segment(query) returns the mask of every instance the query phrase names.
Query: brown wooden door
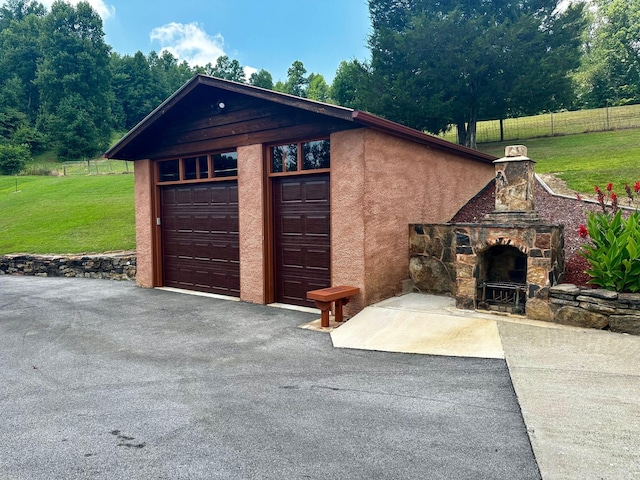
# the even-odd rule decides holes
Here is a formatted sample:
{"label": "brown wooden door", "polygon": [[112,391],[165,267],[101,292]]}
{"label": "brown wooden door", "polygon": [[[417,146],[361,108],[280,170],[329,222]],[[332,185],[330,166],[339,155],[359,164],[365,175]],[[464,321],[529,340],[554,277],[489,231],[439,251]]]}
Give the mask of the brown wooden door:
{"label": "brown wooden door", "polygon": [[239,296],[240,287],[239,272],[238,194],[236,180],[232,181],[201,184],[168,186],[161,189],[161,216],[164,286],[235,296]]}
{"label": "brown wooden door", "polygon": [[328,287],[331,283],[330,260],[330,187],[328,173],[318,175],[290,176],[273,179],[274,222],[275,302],[305,306],[314,306],[306,297],[306,291]]}

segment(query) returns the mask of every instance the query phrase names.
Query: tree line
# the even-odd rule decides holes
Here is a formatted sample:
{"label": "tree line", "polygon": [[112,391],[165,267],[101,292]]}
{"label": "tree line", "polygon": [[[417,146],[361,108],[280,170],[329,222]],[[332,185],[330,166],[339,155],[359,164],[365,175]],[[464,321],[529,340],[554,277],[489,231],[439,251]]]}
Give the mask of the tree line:
{"label": "tree line", "polygon": [[95,156],[106,149],[113,132],[129,130],[195,74],[201,73],[325,102],[365,110],[417,129],[437,133],[456,126],[459,143],[475,148],[475,125],[478,120],[506,118],[560,110],[640,103],[640,0],[585,0],[564,5],[560,0],[439,0],[368,0],[372,29],[368,42],[372,58],[366,61],[354,59],[341,62],[330,85],[321,74],[308,73],[301,60],[293,61],[285,79],[274,82],[270,73],[263,69],[247,76],[240,62],[223,55],[213,64],[193,66],[166,51],[120,55],[105,42],[102,19],[86,1],[73,6],[58,0],[48,10],[35,0],[8,0],[0,9],[0,166],[9,164],[3,171],[14,170],[31,155],[54,148],[60,159],[79,159]]}

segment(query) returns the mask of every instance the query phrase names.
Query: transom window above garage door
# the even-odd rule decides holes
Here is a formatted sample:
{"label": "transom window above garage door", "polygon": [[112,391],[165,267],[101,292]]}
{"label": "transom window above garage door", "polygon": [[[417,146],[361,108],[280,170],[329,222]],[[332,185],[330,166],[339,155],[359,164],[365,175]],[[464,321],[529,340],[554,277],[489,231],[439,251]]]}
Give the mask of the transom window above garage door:
{"label": "transom window above garage door", "polygon": [[164,160],[157,162],[158,168],[157,173],[158,183],[185,183],[221,180],[227,180],[231,178],[237,178],[238,171],[237,162],[237,151],[219,153]]}
{"label": "transom window above garage door", "polygon": [[269,148],[270,160],[270,173],[275,174],[285,174],[300,173],[305,171],[328,170],[330,167],[330,141],[326,139],[312,141],[292,143],[273,146]]}

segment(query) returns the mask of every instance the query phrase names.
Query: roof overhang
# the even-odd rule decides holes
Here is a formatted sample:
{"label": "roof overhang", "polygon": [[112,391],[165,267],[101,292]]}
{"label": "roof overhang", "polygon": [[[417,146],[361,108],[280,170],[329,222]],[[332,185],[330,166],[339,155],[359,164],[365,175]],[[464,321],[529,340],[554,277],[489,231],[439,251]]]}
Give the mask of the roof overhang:
{"label": "roof overhang", "polygon": [[202,86],[209,87],[265,102],[272,105],[294,109],[302,113],[319,116],[313,118],[321,118],[342,125],[345,129],[362,127],[369,128],[427,146],[484,162],[492,162],[496,157],[465,147],[450,142],[365,112],[298,97],[258,87],[199,74],[192,78],[122,137],[119,141],[102,155],[106,158],[137,159],[141,158],[130,153],[133,143],[149,129],[161,122],[164,117],[198,88]]}

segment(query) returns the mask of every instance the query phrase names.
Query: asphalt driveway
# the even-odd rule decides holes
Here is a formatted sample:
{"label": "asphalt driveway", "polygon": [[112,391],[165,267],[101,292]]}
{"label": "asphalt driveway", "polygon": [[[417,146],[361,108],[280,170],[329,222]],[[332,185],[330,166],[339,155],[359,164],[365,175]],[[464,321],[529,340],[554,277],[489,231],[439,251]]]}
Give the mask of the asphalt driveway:
{"label": "asphalt driveway", "polygon": [[0,478],[5,479],[271,479],[536,479],[540,477],[505,361],[333,349],[328,334],[296,328],[318,316],[306,313],[137,287],[131,283],[102,280],[2,276],[0,280],[0,448]]}

